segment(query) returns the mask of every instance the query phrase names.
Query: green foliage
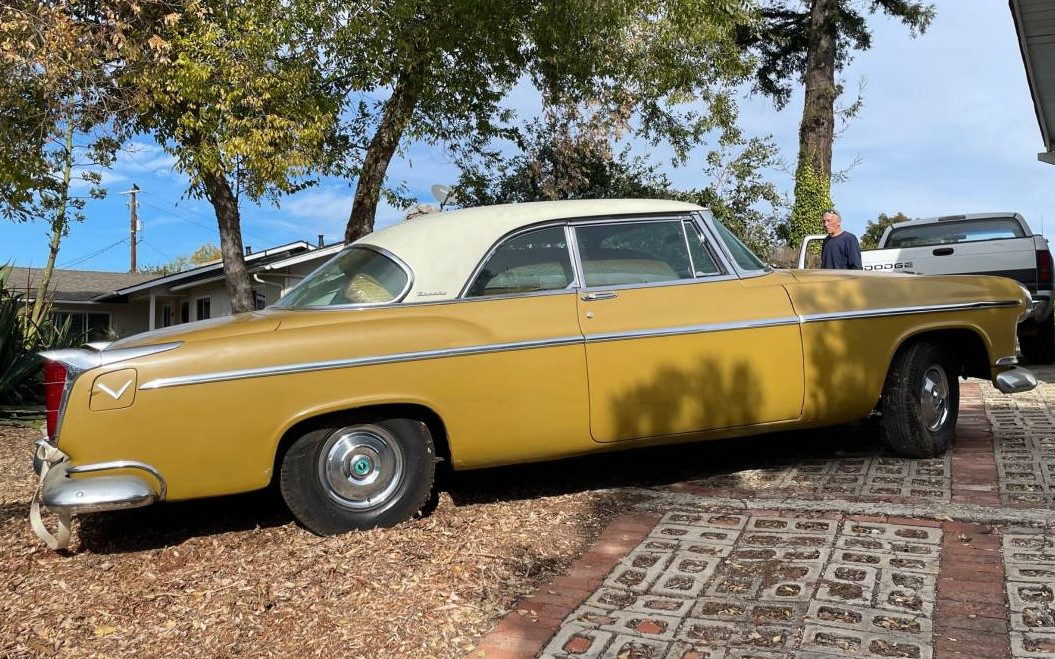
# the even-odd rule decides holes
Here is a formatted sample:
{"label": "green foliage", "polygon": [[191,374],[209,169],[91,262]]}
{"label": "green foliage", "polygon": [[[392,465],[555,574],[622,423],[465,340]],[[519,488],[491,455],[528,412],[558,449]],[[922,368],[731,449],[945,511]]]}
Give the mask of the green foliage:
{"label": "green foliage", "polygon": [[824,211],[834,207],[830,197],[830,189],[829,182],[810,167],[808,159],[802,159],[796,173],[795,198],[788,224],[782,235],[789,247],[798,247],[805,235],[823,233],[822,215]]}
{"label": "green foliage", "polygon": [[[758,65],[755,75],[755,89],[773,98],[778,108],[783,108],[791,97],[792,83],[803,79],[807,66],[807,56],[810,44],[810,17],[814,1],[801,2],[797,0],[763,0],[759,12],[759,21],[745,24],[738,32],[737,41],[757,55]],[[850,0],[829,0],[835,7],[831,23],[823,28],[834,34],[837,44],[834,70],[839,71],[849,64],[857,51],[868,50],[872,44],[872,36],[868,26],[868,17]],[[867,15],[879,13],[898,19],[909,28],[913,36],[926,31],[935,15],[933,4],[908,0],[876,0],[867,4]]]}
{"label": "green foliage", "polygon": [[876,249],[883,234],[888,227],[894,224],[912,219],[900,211],[891,217],[881,212],[877,219],[869,221],[860,239],[861,248],[864,250]]}
{"label": "green foliage", "polygon": [[40,402],[42,361],[37,353],[47,349],[69,346],[75,339],[69,336],[68,323],[58,326],[46,319],[39,327],[30,327],[27,310],[22,295],[7,288],[7,282],[11,269],[10,265],[0,266],[0,405],[17,405]]}
{"label": "green foliage", "polygon": [[668,179],[641,157],[631,157],[628,149],[614,153],[604,128],[594,117],[584,119],[575,111],[548,108],[542,117],[526,124],[518,141],[520,150],[508,158],[495,154],[474,160],[465,158],[461,161],[462,172],[456,187],[456,196],[461,204],[467,206],[564,199],[643,198],[669,197],[671,193]]}
{"label": "green foliage", "polygon": [[332,72],[328,75],[320,61],[320,33],[330,17],[324,9],[314,12],[317,3],[262,0],[236,3],[222,2],[151,3],[136,20],[141,27],[120,48],[126,64],[116,78],[130,104],[124,118],[132,129],[151,134],[176,160],[176,168],[190,176],[192,195],[205,195],[204,176],[215,175],[230,181],[236,196],[256,201],[299,190],[315,182],[307,177],[335,166],[340,157],[337,120],[340,98]]}
{"label": "green foliage", "polygon": [[461,161],[462,171],[455,189],[455,197],[462,206],[568,199],[639,198],[675,199],[705,206],[742,241],[763,258],[768,258],[776,241],[774,230],[779,216],[788,205],[774,184],[763,179],[764,170],[783,166],[779,151],[770,137],[745,139],[736,129],[725,132],[717,149],[708,154],[703,172],[712,182],[702,189],[677,190],[659,169],[640,156],[633,156],[629,148],[616,152],[612,147],[607,123],[595,117],[583,117],[575,110],[549,108],[541,118],[524,125],[518,151],[509,157],[493,154],[486,158]]}
{"label": "green foliage", "polygon": [[191,269],[207,263],[222,259],[220,248],[210,243],[205,243],[189,255],[180,256],[167,264],[148,266],[140,269],[140,272],[156,274],[162,276],[176,273]]}

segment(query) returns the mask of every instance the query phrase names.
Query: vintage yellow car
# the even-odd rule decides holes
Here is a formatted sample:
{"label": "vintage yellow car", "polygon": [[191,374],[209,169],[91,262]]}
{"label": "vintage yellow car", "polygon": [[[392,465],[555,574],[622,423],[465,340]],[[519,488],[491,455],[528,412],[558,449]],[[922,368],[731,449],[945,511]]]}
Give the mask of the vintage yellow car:
{"label": "vintage yellow car", "polygon": [[[54,544],[62,544],[71,514],[257,490],[276,482],[293,514],[307,528],[322,535],[397,523],[417,513],[430,494],[438,460],[462,470],[660,444],[840,424],[880,411],[890,446],[907,457],[944,453],[953,437],[958,411],[958,376],[982,377],[1009,393],[1032,389],[1037,380],[1016,364],[1015,321],[1029,310],[1029,293],[1010,279],[975,276],[933,277],[836,271],[783,271],[766,266],[703,208],[685,203],[636,199],[531,203],[460,210],[413,219],[365,237],[344,249],[267,309],[132,336],[103,347],[46,352],[49,407],[48,435],[36,445],[41,483],[34,504],[34,527]],[[40,504],[60,516],[60,536],[54,539],[39,521]]]}

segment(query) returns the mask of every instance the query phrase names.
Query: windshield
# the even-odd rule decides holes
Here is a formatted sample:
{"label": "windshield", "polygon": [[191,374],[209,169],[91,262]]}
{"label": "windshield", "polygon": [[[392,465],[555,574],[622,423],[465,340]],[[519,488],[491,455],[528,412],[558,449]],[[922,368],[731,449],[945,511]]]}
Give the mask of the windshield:
{"label": "windshield", "polygon": [[375,250],[363,247],[352,247],[343,251],[306,277],[275,304],[276,308],[312,308],[347,305],[378,304],[399,301],[409,287],[409,276],[406,270],[392,258]]}
{"label": "windshield", "polygon": [[743,270],[768,270],[767,266],[727,228],[720,222],[716,218],[713,222],[719,237],[726,246],[728,250],[739,267]]}

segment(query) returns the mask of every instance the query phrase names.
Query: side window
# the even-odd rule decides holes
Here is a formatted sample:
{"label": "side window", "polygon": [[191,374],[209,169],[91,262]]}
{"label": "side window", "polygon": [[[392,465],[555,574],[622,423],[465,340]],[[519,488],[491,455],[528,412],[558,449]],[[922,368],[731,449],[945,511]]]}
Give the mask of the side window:
{"label": "side window", "polygon": [[690,221],[685,221],[683,225],[685,230],[690,254],[696,277],[705,277],[723,274],[723,270],[718,265],[711,251],[705,243],[697,228]]}
{"label": "side window", "polygon": [[466,293],[466,297],[474,297],[566,289],[574,282],[574,276],[563,226],[535,230],[514,237],[501,244],[487,260]]}
{"label": "side window", "polygon": [[603,225],[586,225],[575,227],[575,233],[586,286],[601,286],[660,282],[693,278],[694,276],[681,220]]}

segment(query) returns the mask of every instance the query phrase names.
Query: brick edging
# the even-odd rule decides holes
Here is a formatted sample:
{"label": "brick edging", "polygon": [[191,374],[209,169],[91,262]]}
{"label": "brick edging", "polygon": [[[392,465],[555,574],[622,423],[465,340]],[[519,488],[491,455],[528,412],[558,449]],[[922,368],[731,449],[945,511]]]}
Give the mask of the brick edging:
{"label": "brick edging", "polygon": [[986,416],[979,382],[967,382],[961,384],[959,418],[951,461],[952,480],[951,502],[956,503],[965,503],[990,506],[1000,506],[999,477],[994,450],[994,437],[991,424]]}
{"label": "brick edging", "polygon": [[558,631],[563,620],[594,592],[620,560],[641,543],[662,517],[656,514],[627,514],[616,516],[593,545],[572,563],[566,575],[556,577],[533,593],[520,599],[505,616],[464,659],[529,659],[537,656],[548,640]]}

